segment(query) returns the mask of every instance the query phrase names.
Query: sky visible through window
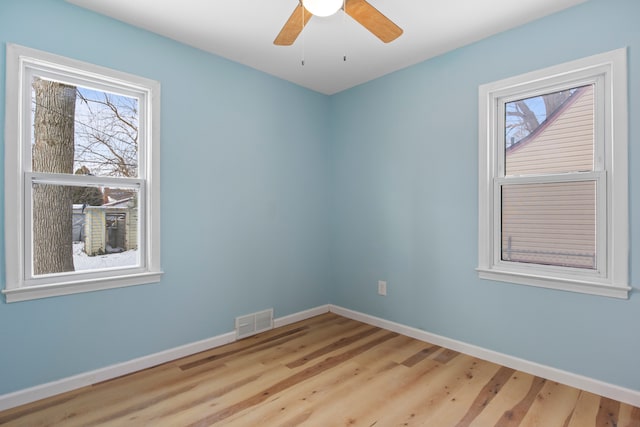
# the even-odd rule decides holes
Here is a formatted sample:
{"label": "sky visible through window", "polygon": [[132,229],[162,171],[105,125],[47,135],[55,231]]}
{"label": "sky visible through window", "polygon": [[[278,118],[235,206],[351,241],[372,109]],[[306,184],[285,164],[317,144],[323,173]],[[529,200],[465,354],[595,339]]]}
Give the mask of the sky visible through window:
{"label": "sky visible through window", "polygon": [[89,169],[92,175],[105,176],[120,176],[133,177],[137,175],[138,113],[138,103],[136,99],[120,95],[79,87],[76,103],[75,162],[74,171],[83,166]]}
{"label": "sky visible through window", "polygon": [[505,103],[505,148],[508,148],[522,140],[531,134],[562,106],[578,88],[558,91],[542,95],[512,101]]}
{"label": "sky visible through window", "polygon": [[520,109],[521,103],[527,106],[535,116],[539,124],[545,121],[547,117],[543,96],[538,96],[510,102],[505,105],[505,124],[505,140],[506,148],[518,142],[535,130],[527,128],[521,115]]}

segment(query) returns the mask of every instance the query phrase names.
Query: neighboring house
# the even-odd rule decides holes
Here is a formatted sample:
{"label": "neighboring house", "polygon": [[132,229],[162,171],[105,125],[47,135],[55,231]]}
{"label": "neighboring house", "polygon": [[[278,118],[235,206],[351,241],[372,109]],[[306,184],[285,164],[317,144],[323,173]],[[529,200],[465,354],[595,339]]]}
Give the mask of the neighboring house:
{"label": "neighboring house", "polygon": [[[584,268],[595,268],[596,243],[595,238],[595,185],[593,181],[514,185],[503,188],[502,199],[503,206],[502,229],[502,259],[511,261],[570,266]],[[578,89],[539,126],[531,134],[507,148],[505,153],[506,175],[545,174],[593,170],[594,154],[594,119],[593,86],[585,86]]]}
{"label": "neighboring house", "polygon": [[90,206],[74,205],[74,228],[73,235],[74,241],[85,241],[85,252],[89,255],[93,255],[137,249],[138,245],[138,210],[132,197],[98,206]]}

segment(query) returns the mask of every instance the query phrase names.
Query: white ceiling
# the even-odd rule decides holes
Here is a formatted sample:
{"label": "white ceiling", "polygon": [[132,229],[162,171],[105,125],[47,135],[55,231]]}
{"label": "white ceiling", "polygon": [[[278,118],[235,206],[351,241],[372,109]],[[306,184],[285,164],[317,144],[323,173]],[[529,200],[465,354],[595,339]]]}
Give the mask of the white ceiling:
{"label": "white ceiling", "polygon": [[297,0],[66,0],[72,3],[207,51],[325,94],[333,94],[489,36],[581,3],[588,0],[369,0],[372,5],[402,28],[404,32],[399,38],[388,44],[383,43],[355,21],[341,11],[327,19],[313,16],[293,46],[274,46],[273,40],[298,4]]}

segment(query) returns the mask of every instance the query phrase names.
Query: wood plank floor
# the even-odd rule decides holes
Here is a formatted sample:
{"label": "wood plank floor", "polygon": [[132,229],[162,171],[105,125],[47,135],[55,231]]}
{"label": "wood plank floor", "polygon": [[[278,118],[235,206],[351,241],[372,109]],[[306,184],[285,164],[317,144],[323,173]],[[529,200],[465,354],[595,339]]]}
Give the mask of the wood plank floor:
{"label": "wood plank floor", "polygon": [[329,313],[221,347],[136,373],[0,413],[0,424],[10,426],[35,426],[48,425],[81,426],[105,425],[114,426],[314,426],[408,426],[461,427],[465,426],[616,427],[640,427],[640,409],[583,391],[530,375]]}

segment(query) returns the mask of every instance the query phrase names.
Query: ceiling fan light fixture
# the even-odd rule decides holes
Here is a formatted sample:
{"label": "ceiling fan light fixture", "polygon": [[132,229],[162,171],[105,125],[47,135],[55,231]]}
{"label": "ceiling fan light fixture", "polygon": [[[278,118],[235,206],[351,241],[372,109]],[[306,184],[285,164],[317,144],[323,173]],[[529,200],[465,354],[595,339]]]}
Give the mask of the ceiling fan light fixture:
{"label": "ceiling fan light fixture", "polygon": [[343,5],[343,0],[302,0],[303,6],[312,14],[316,16],[323,17],[327,17],[332,15],[336,13]]}

